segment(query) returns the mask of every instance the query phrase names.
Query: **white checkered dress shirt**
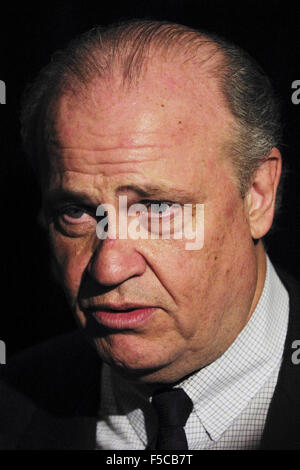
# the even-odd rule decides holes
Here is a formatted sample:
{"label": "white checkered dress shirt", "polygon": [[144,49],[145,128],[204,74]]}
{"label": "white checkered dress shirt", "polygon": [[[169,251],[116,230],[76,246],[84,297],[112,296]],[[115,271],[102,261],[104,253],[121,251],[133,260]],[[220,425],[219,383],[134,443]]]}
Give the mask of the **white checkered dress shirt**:
{"label": "white checkered dress shirt", "polygon": [[[287,328],[289,309],[289,298],[286,290],[276,273],[268,257],[264,289],[256,308],[247,324],[230,347],[214,362],[183,381],[180,385],[192,399],[194,407],[185,427],[189,450],[216,449],[233,450],[258,448],[264,427],[267,413],[273,394],[277,380],[282,357]],[[105,365],[102,372],[101,407],[97,424],[96,449],[117,450],[143,450],[157,433],[156,420],[153,416],[149,402],[141,391],[141,387],[128,382],[111,371],[110,367]]]}

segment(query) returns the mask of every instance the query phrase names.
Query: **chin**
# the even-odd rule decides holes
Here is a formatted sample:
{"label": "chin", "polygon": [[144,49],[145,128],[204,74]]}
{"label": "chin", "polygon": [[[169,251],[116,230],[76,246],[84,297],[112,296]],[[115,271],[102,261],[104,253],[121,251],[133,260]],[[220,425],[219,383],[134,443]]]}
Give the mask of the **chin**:
{"label": "chin", "polygon": [[136,356],[133,361],[125,355],[119,356],[112,355],[112,352],[104,351],[102,346],[96,343],[96,348],[99,355],[105,363],[106,363],[121,376],[129,380],[146,384],[173,384],[180,381],[184,377],[190,374],[190,371],[183,370],[179,370],[176,361],[162,361],[162,358],[158,358],[152,357],[152,359],[148,356],[137,358]]}
{"label": "chin", "polygon": [[102,342],[96,339],[94,342],[98,353],[102,360],[109,365],[121,375],[130,379],[149,383],[157,381],[157,378],[163,376],[165,371],[170,365],[170,361],[158,355],[156,357],[152,354],[148,354],[144,350],[142,354],[138,355],[134,349],[130,349],[118,351],[113,348],[111,349],[105,345],[104,347]]}

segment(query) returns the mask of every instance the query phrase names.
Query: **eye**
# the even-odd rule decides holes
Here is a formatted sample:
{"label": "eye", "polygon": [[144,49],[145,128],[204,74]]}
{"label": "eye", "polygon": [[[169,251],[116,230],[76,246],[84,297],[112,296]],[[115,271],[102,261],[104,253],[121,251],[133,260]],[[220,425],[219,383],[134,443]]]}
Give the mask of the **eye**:
{"label": "eye", "polygon": [[170,210],[172,204],[171,203],[163,202],[162,203],[154,202],[155,203],[151,203],[150,207],[149,207],[151,214],[157,215],[161,214],[165,214],[168,210]]}
{"label": "eye", "polygon": [[80,236],[84,236],[94,232],[96,227],[97,221],[92,209],[77,205],[65,205],[56,210],[53,218],[54,226],[56,230],[67,236],[75,237]]}
{"label": "eye", "polygon": [[69,216],[70,217],[78,219],[79,218],[84,214],[84,211],[82,209],[75,207],[71,207],[65,211],[65,214]]}
{"label": "eye", "polygon": [[148,209],[141,214],[140,220],[144,227],[147,227],[147,230],[151,232],[151,237],[157,238],[158,237],[167,238],[167,235],[174,234],[181,230],[182,224],[182,207],[180,204],[168,201],[146,200],[148,201],[143,201],[143,205]]}
{"label": "eye", "polygon": [[67,223],[74,224],[83,223],[88,221],[91,219],[91,215],[85,210],[79,207],[75,206],[69,206],[71,207],[64,208],[61,213],[62,220]]}

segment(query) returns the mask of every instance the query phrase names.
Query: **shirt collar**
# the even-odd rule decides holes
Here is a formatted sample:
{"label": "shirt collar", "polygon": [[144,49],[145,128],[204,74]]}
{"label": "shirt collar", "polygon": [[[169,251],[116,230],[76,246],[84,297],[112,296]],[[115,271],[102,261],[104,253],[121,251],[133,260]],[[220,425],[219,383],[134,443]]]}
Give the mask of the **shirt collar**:
{"label": "shirt collar", "polygon": [[195,411],[212,440],[217,440],[239,415],[260,389],[281,361],[288,322],[289,300],[288,294],[267,256],[267,267],[264,288],[258,303],[249,321],[229,348],[218,359],[189,378],[180,385],[193,400]]}
{"label": "shirt collar", "polygon": [[[232,344],[217,360],[188,378],[178,385],[183,388],[193,401],[195,413],[212,440],[217,441],[248,404],[281,361],[287,327],[289,298],[287,292],[276,273],[268,257],[267,262],[266,276],[263,291],[251,318]],[[155,431],[149,397],[142,385],[137,385],[111,373],[111,368],[107,366],[102,369],[107,386],[109,380],[111,390],[114,394],[106,404],[107,413],[114,408],[114,413],[127,416],[138,437],[146,446]],[[152,426],[147,424],[152,422]]]}

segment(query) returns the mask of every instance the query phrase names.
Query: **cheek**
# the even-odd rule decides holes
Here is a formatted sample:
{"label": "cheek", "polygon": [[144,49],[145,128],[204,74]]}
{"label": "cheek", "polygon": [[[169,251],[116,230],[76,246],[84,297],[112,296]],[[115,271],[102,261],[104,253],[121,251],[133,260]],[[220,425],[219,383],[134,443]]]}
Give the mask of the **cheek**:
{"label": "cheek", "polygon": [[243,214],[242,205],[238,204],[230,204],[226,207],[207,210],[205,221],[205,234],[204,245],[201,250],[189,251],[182,246],[178,249],[174,247],[172,255],[165,259],[161,266],[165,266],[161,279],[164,279],[167,290],[171,291],[177,305],[178,311],[185,312],[180,321],[183,329],[188,335],[199,321],[204,329],[210,324],[215,322],[229,306],[230,300],[229,292],[234,296],[232,285],[242,286],[242,277],[247,270],[247,265],[251,266],[252,258],[252,243],[246,220]]}
{"label": "cheek", "polygon": [[236,256],[243,251],[244,247],[248,246],[251,238],[250,231],[245,215],[243,202],[239,195],[235,193],[231,186],[225,188],[223,196],[220,193],[217,198],[220,204],[213,204],[212,209],[207,211],[206,228],[206,243],[210,256],[214,261],[225,262],[225,260],[233,264]]}
{"label": "cheek", "polygon": [[50,230],[50,237],[52,254],[55,274],[61,284],[64,288],[68,297],[72,300],[77,296],[80,286],[83,274],[89,262],[91,255],[91,250],[88,248],[86,240],[65,237]]}
{"label": "cheek", "polygon": [[[206,267],[209,279],[209,292],[213,291],[216,300],[212,299],[211,300],[216,308],[217,303],[224,306],[224,311],[230,310],[237,297],[245,290],[249,289],[249,281],[254,275],[255,270],[253,244],[248,224],[244,212],[243,205],[239,199],[232,202],[229,200],[222,212],[216,211],[207,225],[207,237],[205,253],[205,259]],[[246,299],[250,292],[245,292]]]}

